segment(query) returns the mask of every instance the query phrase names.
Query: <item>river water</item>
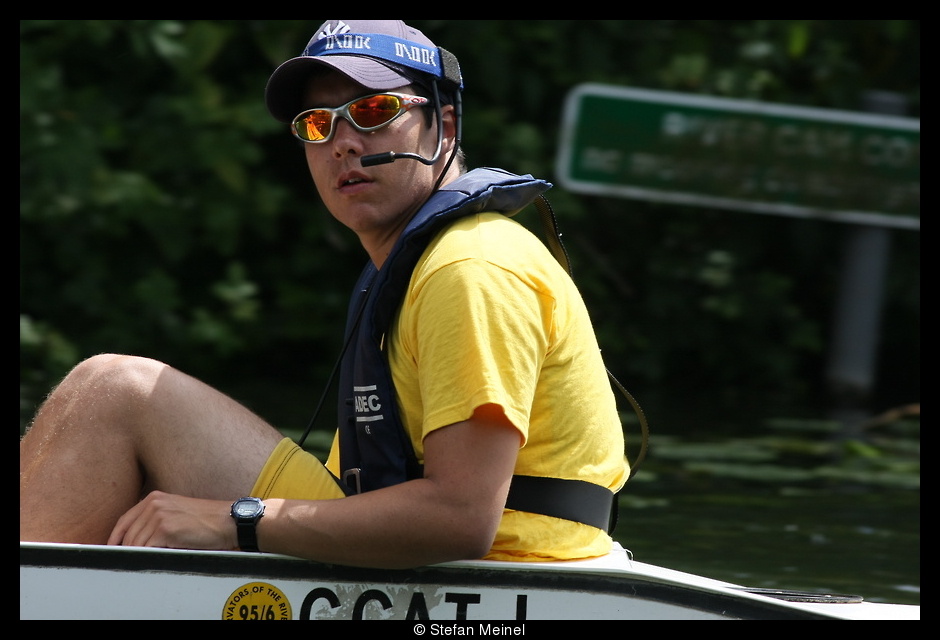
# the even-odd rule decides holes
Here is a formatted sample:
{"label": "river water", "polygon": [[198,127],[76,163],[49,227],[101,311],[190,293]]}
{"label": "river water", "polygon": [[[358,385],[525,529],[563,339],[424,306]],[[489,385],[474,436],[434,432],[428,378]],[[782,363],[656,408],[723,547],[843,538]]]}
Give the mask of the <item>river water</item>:
{"label": "river water", "polygon": [[901,423],[857,439],[840,439],[833,424],[770,420],[743,435],[718,435],[705,440],[653,432],[647,460],[621,494],[619,523],[614,536],[637,560],[747,586],[859,595],[872,602],[920,604],[920,500],[919,423]]}

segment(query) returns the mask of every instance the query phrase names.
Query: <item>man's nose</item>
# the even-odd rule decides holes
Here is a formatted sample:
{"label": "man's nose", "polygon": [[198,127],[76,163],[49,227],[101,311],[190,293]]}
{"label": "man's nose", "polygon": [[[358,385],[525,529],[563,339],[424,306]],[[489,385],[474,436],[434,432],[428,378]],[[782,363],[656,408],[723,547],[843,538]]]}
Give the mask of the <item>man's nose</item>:
{"label": "man's nose", "polygon": [[334,147],[334,152],[339,156],[347,154],[361,154],[362,150],[362,134],[351,125],[345,118],[337,117],[333,125],[335,129],[332,143]]}

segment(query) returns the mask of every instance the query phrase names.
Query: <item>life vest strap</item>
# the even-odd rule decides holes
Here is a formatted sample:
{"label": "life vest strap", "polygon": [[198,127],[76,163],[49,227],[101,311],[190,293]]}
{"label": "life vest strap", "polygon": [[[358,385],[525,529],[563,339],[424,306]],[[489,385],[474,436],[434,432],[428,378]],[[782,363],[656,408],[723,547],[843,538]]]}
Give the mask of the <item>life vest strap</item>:
{"label": "life vest strap", "polygon": [[611,490],[590,482],[578,480],[520,475],[513,475],[505,508],[570,520],[598,528],[611,533],[616,523],[616,496]]}

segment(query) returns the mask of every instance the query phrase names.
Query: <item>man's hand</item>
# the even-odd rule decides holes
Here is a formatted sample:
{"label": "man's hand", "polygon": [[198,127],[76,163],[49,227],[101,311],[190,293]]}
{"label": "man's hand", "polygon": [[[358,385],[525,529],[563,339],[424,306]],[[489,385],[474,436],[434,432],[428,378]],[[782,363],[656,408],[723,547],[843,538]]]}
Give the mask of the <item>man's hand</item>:
{"label": "man's hand", "polygon": [[108,540],[109,545],[225,550],[237,549],[236,528],[230,514],[230,503],[224,501],[200,499],[153,491],[123,515],[116,524]]}

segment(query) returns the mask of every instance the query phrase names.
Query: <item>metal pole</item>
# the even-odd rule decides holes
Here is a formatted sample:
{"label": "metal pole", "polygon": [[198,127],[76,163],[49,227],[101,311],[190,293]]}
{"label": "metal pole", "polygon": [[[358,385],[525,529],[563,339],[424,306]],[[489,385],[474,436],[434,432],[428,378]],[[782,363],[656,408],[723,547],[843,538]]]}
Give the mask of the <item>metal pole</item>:
{"label": "metal pole", "polygon": [[[831,405],[830,412],[832,417],[843,422],[843,433],[852,435],[855,427],[869,414],[868,404],[875,381],[884,289],[890,254],[891,231],[883,227],[852,225],[847,228],[844,239],[842,271],[831,339],[831,347],[826,375]],[[863,95],[863,110],[871,112],[904,115],[907,109],[903,95],[889,92],[871,91]]]}

